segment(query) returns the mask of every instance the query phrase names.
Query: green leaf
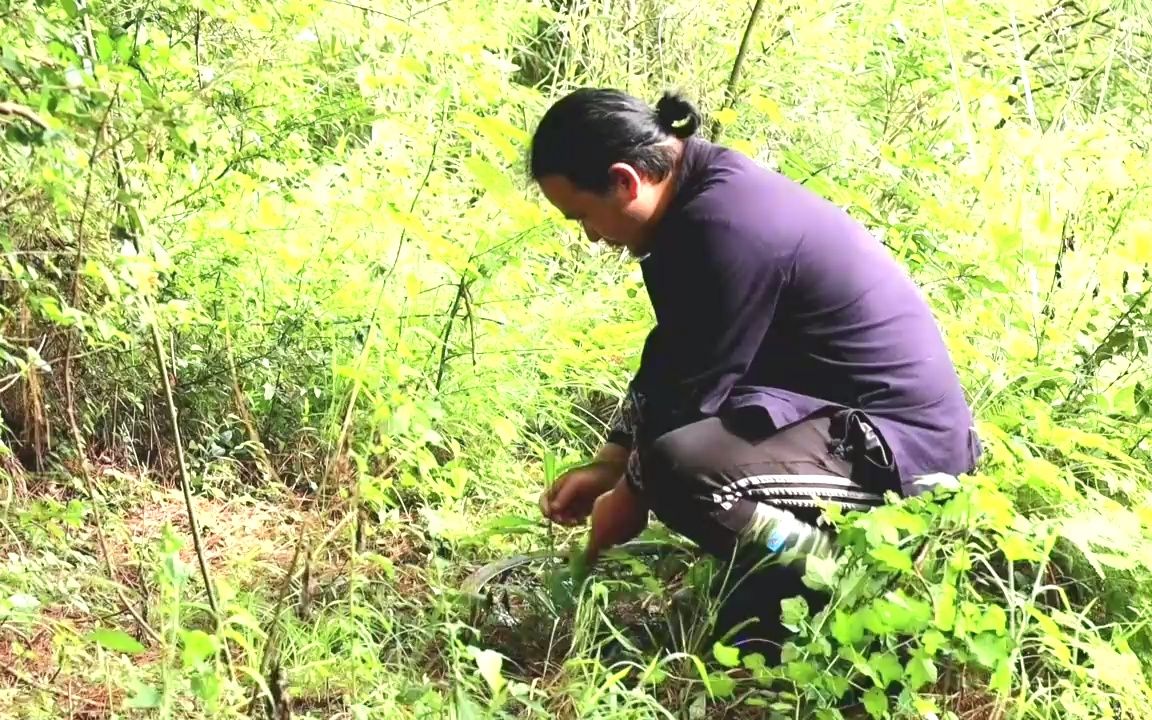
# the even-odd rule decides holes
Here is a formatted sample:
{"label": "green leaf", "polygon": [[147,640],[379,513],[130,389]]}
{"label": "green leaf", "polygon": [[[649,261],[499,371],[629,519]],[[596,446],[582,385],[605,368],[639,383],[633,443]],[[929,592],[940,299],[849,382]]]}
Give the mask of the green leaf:
{"label": "green leaf", "polygon": [[838,566],[836,559],[818,556],[812,556],[807,559],[804,581],[807,586],[813,589],[820,590],[833,588],[835,583],[835,576]]}
{"label": "green leaf", "polygon": [[759,653],[753,653],[745,655],[742,659],[743,665],[746,669],[755,672],[766,670],[766,661],[763,655]]}
{"label": "green leaf", "polygon": [[929,656],[933,656],[942,648],[946,645],[947,641],[946,637],[938,630],[933,629],[926,632],[922,638],[922,643],[924,650]]}
{"label": "green leaf", "polygon": [[504,685],[504,679],[501,673],[503,657],[500,653],[487,649],[483,650],[473,647],[469,647],[480,674],[484,679],[493,693],[498,693]]}
{"label": "green leaf", "polygon": [[738,118],[738,114],[734,109],[727,107],[713,112],[713,118],[719,123],[725,125],[732,125]]}
{"label": "green leaf", "polygon": [[786,669],[787,677],[795,683],[802,686],[816,681],[820,676],[820,670],[813,663],[796,661],[787,663]]}
{"label": "green leaf", "polygon": [[1039,551],[1027,537],[1017,533],[1012,533],[1002,537],[999,543],[999,548],[1009,561],[1039,560],[1041,556]]}
{"label": "green leaf", "polygon": [[1006,694],[1011,690],[1012,678],[1012,664],[1008,658],[1006,658],[998,664],[989,681],[989,687],[992,691],[1002,695]]}
{"label": "green leaf", "polygon": [[116,45],[116,51],[122,62],[127,62],[131,60],[134,52],[132,35],[128,33],[124,33],[117,38]]}
{"label": "green leaf", "polygon": [[939,588],[939,593],[936,599],[934,622],[938,629],[945,631],[950,631],[954,628],[957,612],[957,591],[955,586],[949,582]]}
{"label": "green leaf", "polygon": [[870,553],[872,557],[893,569],[902,572],[911,572],[913,568],[912,560],[909,554],[892,545],[887,544],[871,549]]}
{"label": "green leaf", "polygon": [[191,680],[191,687],[194,693],[210,710],[214,708],[220,696],[221,688],[221,680],[219,675],[215,673],[200,673],[193,676]]}
{"label": "green leaf", "polygon": [[128,708],[133,709],[151,709],[158,708],[162,702],[162,695],[159,689],[153,686],[137,682],[132,696],[127,699],[125,703]]}
{"label": "green leaf", "polygon": [[869,664],[877,674],[881,685],[886,686],[893,682],[900,679],[904,671],[903,667],[896,655],[890,652],[886,652],[881,654],[873,655],[869,660]]}
{"label": "green leaf", "polygon": [[862,641],[865,634],[865,629],[863,621],[858,613],[849,613],[839,609],[834,612],[831,630],[833,636],[837,642],[843,645],[853,645]]}
{"label": "green leaf", "polygon": [[79,9],[75,0],[60,0],[60,4],[68,16],[73,19],[77,18],[79,15]]}
{"label": "green leaf", "polygon": [[502,443],[506,445],[512,445],[519,438],[519,431],[515,424],[505,417],[499,416],[492,421],[493,430]]}
{"label": "green leaf", "polygon": [[781,621],[784,626],[795,632],[798,631],[801,625],[809,616],[809,608],[807,603],[803,596],[790,597],[781,601]]}
{"label": "green leaf", "polygon": [[144,651],[145,647],[134,638],[121,630],[109,629],[98,629],[88,634],[88,640],[109,650],[131,654],[137,654]]}
{"label": "green leaf", "polygon": [[713,646],[713,654],[718,662],[727,667],[736,667],[740,666],[739,650],[734,647],[724,645],[716,641]]}
{"label": "green leaf", "polygon": [[736,681],[727,675],[722,673],[712,673],[709,677],[712,692],[715,697],[724,698],[731,697],[736,687]]}
{"label": "green leaf", "polygon": [[182,663],[185,669],[193,668],[203,661],[214,655],[217,649],[216,637],[199,630],[180,631],[183,644]]}
{"label": "green leaf", "polygon": [[113,41],[107,33],[101,33],[95,37],[98,58],[103,62],[107,63],[116,51]]}
{"label": "green leaf", "polygon": [[877,718],[884,717],[887,713],[889,703],[888,698],[884,691],[879,688],[872,688],[864,694],[862,699],[866,710],[872,717]]}
{"label": "green leaf", "polygon": [[458,685],[456,689],[456,720],[479,720],[488,717],[475,702],[471,699],[462,685]]}
{"label": "green leaf", "polygon": [[906,676],[909,687],[912,691],[917,691],[924,686],[935,682],[938,678],[938,670],[933,660],[926,655],[918,653],[910,659],[906,667]]}
{"label": "green leaf", "polygon": [[474,155],[464,160],[464,165],[473,176],[481,188],[498,198],[514,193],[514,187],[505,173],[489,162],[478,156]]}
{"label": "green leaf", "polygon": [[991,632],[1004,635],[1007,631],[1007,614],[1001,606],[993,604],[973,606],[975,611],[967,619],[967,626],[974,632]]}
{"label": "green leaf", "polygon": [[994,668],[1009,655],[1008,639],[1002,636],[989,633],[983,633],[969,640],[969,648],[979,663],[987,668]]}

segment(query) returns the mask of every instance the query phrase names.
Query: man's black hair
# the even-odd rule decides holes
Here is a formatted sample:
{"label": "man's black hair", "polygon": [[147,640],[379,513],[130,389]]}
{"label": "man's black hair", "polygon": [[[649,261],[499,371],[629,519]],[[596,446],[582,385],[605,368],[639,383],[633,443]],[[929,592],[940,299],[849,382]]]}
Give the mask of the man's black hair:
{"label": "man's black hair", "polygon": [[666,92],[654,108],[635,97],[615,89],[586,88],[577,90],[557,101],[543,116],[533,136],[530,154],[530,173],[535,181],[551,175],[564,176],[579,189],[603,193],[609,186],[609,168],[616,162],[628,163],[648,179],[659,182],[672,170],[675,154],[666,142],[671,136],[685,139],[695,134],[701,123],[700,115],[694,106],[678,94]]}

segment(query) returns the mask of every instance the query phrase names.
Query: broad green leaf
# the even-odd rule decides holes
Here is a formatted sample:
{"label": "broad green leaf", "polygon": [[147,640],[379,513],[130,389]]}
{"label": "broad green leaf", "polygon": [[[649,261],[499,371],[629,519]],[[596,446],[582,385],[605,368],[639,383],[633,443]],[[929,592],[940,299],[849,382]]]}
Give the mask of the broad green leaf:
{"label": "broad green leaf", "polygon": [[799,685],[804,685],[815,681],[820,675],[820,670],[817,666],[810,662],[805,662],[795,661],[787,663],[786,670],[788,678]]}
{"label": "broad green leaf", "polygon": [[887,715],[889,703],[888,698],[884,691],[879,688],[871,688],[863,696],[863,703],[867,712],[874,718],[881,718]]}
{"label": "broad green leaf", "polygon": [[133,681],[135,687],[131,696],[125,701],[125,705],[131,709],[152,709],[160,707],[163,698],[160,690],[153,686]]}
{"label": "broad green leaf", "polygon": [[809,616],[809,606],[803,596],[790,597],[781,601],[781,623],[794,631],[798,631],[800,627]]}
{"label": "broad green leaf", "polygon": [[194,694],[206,705],[209,710],[215,708],[221,692],[221,679],[219,675],[213,672],[211,673],[198,673],[191,678],[191,686]]}
{"label": "broad green leaf", "polygon": [[896,655],[890,652],[881,653],[873,655],[869,660],[869,664],[879,677],[881,684],[885,686],[899,679],[903,674],[904,669]]}
{"label": "broad green leaf", "polygon": [[969,640],[969,648],[979,663],[988,668],[993,668],[1009,655],[1009,642],[1006,637],[989,633],[982,633]]}
{"label": "broad green leaf", "polygon": [[853,645],[863,640],[865,632],[864,624],[859,613],[851,613],[838,609],[834,613],[832,621],[831,632],[836,641],[843,645]]}
{"label": "broad green leaf", "polygon": [[495,417],[492,422],[493,430],[498,438],[506,445],[511,445],[518,439],[519,435],[518,427],[505,417]]}
{"label": "broad green leaf", "polygon": [[1012,664],[1007,657],[998,663],[990,679],[989,688],[994,692],[1002,695],[1006,694],[1011,690],[1012,680]]}
{"label": "broad green leaf", "polygon": [[456,687],[455,700],[455,720],[483,720],[488,717],[479,706],[468,694],[463,686],[459,685]]}
{"label": "broad green leaf", "polygon": [[1027,537],[1017,533],[1003,535],[999,543],[999,547],[1009,561],[1032,561],[1039,560],[1041,556],[1039,551]]}
{"label": "broad green leaf", "polygon": [[838,566],[836,559],[817,556],[812,556],[807,559],[804,580],[805,584],[812,589],[821,590],[833,588],[835,583],[835,577]]}
{"label": "broad green leaf", "polygon": [[503,688],[505,681],[501,672],[503,660],[503,655],[493,650],[470,647],[470,651],[477,666],[479,672],[494,694],[498,693]]}
{"label": "broad green leaf", "polygon": [[766,669],[766,661],[763,655],[759,653],[751,653],[743,656],[742,661],[743,666],[747,669],[754,672],[762,671]]}
{"label": "broad green leaf", "polygon": [[930,656],[936,655],[940,649],[944,648],[947,643],[947,638],[938,630],[933,629],[925,633],[922,638],[922,644],[925,652]]}
{"label": "broad green leaf", "polygon": [[714,673],[710,675],[710,683],[711,691],[714,697],[724,698],[731,697],[736,687],[736,681],[727,675],[722,673]]}
{"label": "broad green leaf", "polygon": [[1065,633],[1052,618],[1033,606],[1029,606],[1027,609],[1030,616],[1035,619],[1040,630],[1041,641],[1048,647],[1060,662],[1066,665],[1073,663],[1073,657],[1070,649],[1064,641]]}
{"label": "broad green leaf", "polygon": [[130,654],[137,654],[144,651],[145,647],[130,635],[120,630],[112,629],[98,629],[88,634],[88,640],[110,650]]}
{"label": "broad green leaf", "polygon": [[718,662],[727,667],[736,667],[740,666],[739,648],[724,645],[719,642],[713,643],[713,654]]}
{"label": "broad green leaf", "polygon": [[96,36],[97,55],[102,62],[108,63],[115,53],[115,45],[111,37],[106,33],[101,33]]}
{"label": "broad green leaf", "polygon": [[273,22],[270,16],[264,12],[255,12],[248,16],[248,22],[254,29],[262,33],[269,33],[273,28]]}
{"label": "broad green leaf", "polygon": [[182,664],[185,669],[190,669],[195,667],[203,661],[215,654],[218,644],[215,637],[197,629],[180,632],[183,645],[182,658]]}
{"label": "broad green leaf", "polygon": [[76,0],[60,0],[60,4],[69,17],[73,19],[77,18],[79,15],[79,9]]}
{"label": "broad green leaf", "polygon": [[905,672],[911,690],[917,691],[926,685],[935,683],[938,678],[938,671],[935,662],[922,654],[918,653],[908,661]]}
{"label": "broad green leaf", "polygon": [[981,605],[973,605],[970,613],[966,610],[966,625],[971,632],[982,632],[986,631],[1004,635],[1007,631],[1007,614],[1001,606],[993,604],[983,604]]}
{"label": "broad green leaf", "polygon": [[749,106],[766,117],[769,122],[778,125],[785,121],[784,115],[778,103],[772,98],[757,93],[750,96],[747,101]]}
{"label": "broad green leaf", "polygon": [[913,568],[912,560],[908,553],[892,545],[885,544],[874,548],[869,551],[872,557],[895,570],[903,572],[911,572]]}

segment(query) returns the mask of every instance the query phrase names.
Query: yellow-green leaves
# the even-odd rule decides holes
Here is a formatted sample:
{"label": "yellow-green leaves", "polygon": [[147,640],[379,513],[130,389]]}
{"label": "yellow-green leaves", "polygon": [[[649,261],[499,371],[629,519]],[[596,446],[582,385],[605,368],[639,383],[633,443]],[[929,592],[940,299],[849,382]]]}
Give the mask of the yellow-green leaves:
{"label": "yellow-green leaves", "polygon": [[106,649],[121,653],[134,654],[144,652],[145,648],[142,644],[130,635],[121,630],[104,628],[92,631],[88,636],[88,640]]}

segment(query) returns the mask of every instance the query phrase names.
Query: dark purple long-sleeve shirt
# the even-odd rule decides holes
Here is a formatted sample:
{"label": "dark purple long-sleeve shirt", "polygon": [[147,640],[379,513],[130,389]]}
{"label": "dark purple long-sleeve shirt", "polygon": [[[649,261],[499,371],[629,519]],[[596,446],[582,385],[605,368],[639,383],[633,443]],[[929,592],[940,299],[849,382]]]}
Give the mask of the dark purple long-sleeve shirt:
{"label": "dark purple long-sleeve shirt", "polygon": [[964,474],[973,471],[981,452],[968,403],[931,311],[909,276],[877,239],[841,209],[785,176],[767,170],[741,154],[695,137],[687,141],[673,201],[660,222],[641,266],[657,322],[647,339],[631,390],[641,406],[628,409],[637,426],[632,440],[614,432],[616,441],[643,443],[683,424],[736,409],[760,409],[778,428],[830,405],[857,408],[869,416],[893,453],[905,493],[915,494],[914,479],[932,473]]}

